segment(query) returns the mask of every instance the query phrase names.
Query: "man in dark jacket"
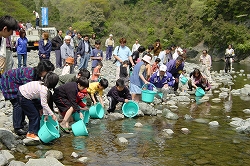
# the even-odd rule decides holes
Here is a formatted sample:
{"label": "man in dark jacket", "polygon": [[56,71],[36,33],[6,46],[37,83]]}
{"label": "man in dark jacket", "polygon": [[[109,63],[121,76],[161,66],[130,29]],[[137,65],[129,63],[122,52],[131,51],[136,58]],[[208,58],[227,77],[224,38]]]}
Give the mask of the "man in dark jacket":
{"label": "man in dark jacket", "polygon": [[108,93],[107,95],[109,102],[109,108],[107,110],[110,114],[110,112],[114,112],[117,104],[119,103],[117,102],[121,102],[125,103],[123,102],[127,103],[130,99],[131,101],[131,95],[128,88],[125,85],[125,83],[123,79],[118,79],[116,82],[116,86],[112,87]]}
{"label": "man in dark jacket", "polygon": [[55,50],[56,58],[56,66],[57,68],[61,68],[62,67],[62,63],[61,54],[60,47],[62,46],[63,42],[62,32],[60,29],[58,32],[58,35],[53,38],[52,41],[52,50]]}

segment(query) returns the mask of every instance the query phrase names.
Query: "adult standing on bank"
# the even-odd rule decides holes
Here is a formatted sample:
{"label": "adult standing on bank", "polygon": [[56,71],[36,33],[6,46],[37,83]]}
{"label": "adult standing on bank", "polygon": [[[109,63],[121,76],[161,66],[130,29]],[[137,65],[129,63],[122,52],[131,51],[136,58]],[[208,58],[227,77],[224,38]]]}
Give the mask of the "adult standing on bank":
{"label": "adult standing on bank", "polygon": [[201,70],[200,70],[205,76],[209,81],[211,84],[212,79],[211,81],[211,76],[210,72],[212,64],[211,56],[207,53],[207,50],[203,50],[202,53],[202,55],[200,57],[201,66]]}
{"label": "adult standing on bank", "polygon": [[34,14],[36,19],[35,18],[36,24],[36,28],[37,30],[39,28],[39,24],[40,20],[38,12],[37,13],[34,9],[33,14]]}
{"label": "adult standing on bank", "polygon": [[90,44],[88,35],[84,35],[84,36],[83,40],[79,43],[77,50],[77,56],[80,56],[80,64],[78,68],[79,69],[87,69],[88,65],[88,62],[90,58],[90,56],[92,53],[92,48]]}
{"label": "adult standing on bank", "polygon": [[[26,37],[26,33],[24,29],[21,29],[19,34],[20,36],[17,41],[16,44],[18,59],[18,68],[20,68],[23,64],[23,68],[24,67],[28,66],[26,65],[27,59],[27,47],[28,39]],[[23,59],[23,63],[22,65],[22,61]]]}
{"label": "adult standing on bank", "polygon": [[49,61],[50,57],[50,54],[52,46],[52,44],[50,40],[49,39],[49,34],[48,32],[44,32],[42,35],[43,40],[42,38],[39,42],[39,51],[38,53],[40,61],[44,59],[48,59]]}
{"label": "adult standing on bank", "polygon": [[114,41],[113,36],[114,35],[110,34],[108,39],[106,39],[105,46],[107,48],[106,51],[106,60],[111,60],[112,53],[114,46]]}
{"label": "adult standing on bank", "polygon": [[126,39],[124,38],[122,38],[118,41],[120,42],[120,46],[117,46],[114,51],[114,57],[116,61],[116,67],[117,65],[116,74],[116,79],[120,78],[119,77],[120,71],[120,65],[122,65],[122,64],[125,60],[129,60],[131,63],[133,67],[135,65],[132,58],[132,53],[128,47],[126,45]]}
{"label": "adult standing on bank", "polygon": [[56,58],[56,68],[60,68],[62,67],[62,63],[61,52],[60,48],[63,44],[62,30],[59,30],[57,36],[54,37],[51,42],[52,42],[52,49],[55,50]]}
{"label": "adult standing on bank", "polygon": [[140,46],[139,42],[139,38],[138,40],[137,38],[134,45],[133,43],[132,50],[131,49],[132,53],[136,51],[137,51]]}
{"label": "adult standing on bank", "polygon": [[234,49],[233,49],[231,44],[229,44],[227,50],[226,48],[225,57],[225,64],[226,62],[225,70],[226,74],[229,70],[229,72],[232,71],[232,63],[234,59],[235,56]]}

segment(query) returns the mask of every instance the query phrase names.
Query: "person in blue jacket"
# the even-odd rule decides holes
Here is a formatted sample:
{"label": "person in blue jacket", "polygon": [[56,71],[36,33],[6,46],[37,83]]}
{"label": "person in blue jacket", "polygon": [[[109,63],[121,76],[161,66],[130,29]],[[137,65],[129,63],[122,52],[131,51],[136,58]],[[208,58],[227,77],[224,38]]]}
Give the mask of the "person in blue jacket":
{"label": "person in blue jacket", "polygon": [[[165,65],[161,65],[158,71],[156,72],[150,77],[149,82],[154,85],[157,89],[159,92],[164,86],[164,88],[173,87],[175,82],[175,81],[171,73],[167,72],[167,67]],[[152,90],[154,86],[150,85],[149,84],[148,89]]]}
{"label": "person in blue jacket", "polygon": [[[23,66],[24,67],[28,66],[26,65],[27,59],[27,47],[28,39],[26,38],[26,34],[25,30],[21,29],[19,33],[20,37],[17,41],[16,44],[18,59],[18,68],[22,67],[22,64]],[[22,58],[23,59],[23,65],[22,63]]]}
{"label": "person in blue jacket", "polygon": [[49,39],[49,34],[48,32],[44,32],[42,35],[43,39],[42,38],[39,42],[39,51],[38,53],[40,61],[46,59],[48,59],[49,61],[50,57],[50,54],[52,46],[52,44],[50,40]]}

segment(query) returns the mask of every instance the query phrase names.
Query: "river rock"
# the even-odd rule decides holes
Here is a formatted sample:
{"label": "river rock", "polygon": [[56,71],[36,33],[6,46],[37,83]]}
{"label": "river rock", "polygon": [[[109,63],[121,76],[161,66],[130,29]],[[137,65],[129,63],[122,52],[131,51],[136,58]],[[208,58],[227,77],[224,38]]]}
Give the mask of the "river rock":
{"label": "river rock", "polygon": [[[175,99],[176,97],[177,101],[182,102],[190,102],[190,98],[186,96],[176,96]],[[174,99],[173,98],[173,100],[174,100]]]}
{"label": "river rock", "polygon": [[108,119],[113,121],[116,120],[124,119],[125,116],[123,114],[119,113],[111,113],[108,115]]}
{"label": "river rock", "polygon": [[118,139],[118,143],[123,145],[124,144],[128,144],[128,140],[127,139],[123,137],[119,137]]}
{"label": "river rock", "polygon": [[250,109],[244,109],[243,112],[247,114],[250,114]]}
{"label": "river rock", "polygon": [[35,146],[40,144],[42,143],[38,140],[35,140],[27,138],[23,139],[23,144],[27,146]]}
{"label": "river rock", "polygon": [[63,166],[63,164],[61,163],[56,159],[52,157],[45,157],[47,158],[33,159],[29,159],[29,161],[24,165],[27,166]]}
{"label": "river rock", "polygon": [[1,150],[0,153],[2,153],[8,161],[15,159],[15,157],[11,154],[9,150]]}
{"label": "river rock", "polygon": [[213,97],[212,102],[217,103],[221,102],[221,99],[219,98],[214,98]]}
{"label": "river rock", "polygon": [[167,119],[176,120],[180,117],[176,114],[167,109],[165,109],[166,113],[166,116],[165,116]]}
{"label": "river rock", "polygon": [[0,154],[0,166],[5,166],[8,162],[7,158],[1,153]]}
{"label": "river rock", "polygon": [[25,163],[24,162],[12,160],[9,164],[8,166],[25,166]]}
{"label": "river rock", "polygon": [[181,128],[181,132],[184,134],[189,134],[190,132],[188,128]]}
{"label": "river rock", "polygon": [[211,121],[210,123],[209,121],[209,126],[214,127],[218,127],[219,125],[220,124],[216,121]]}
{"label": "river rock", "polygon": [[202,123],[205,124],[209,123],[209,120],[207,119],[200,118],[193,120],[198,123]]}
{"label": "river rock", "polygon": [[228,97],[228,93],[226,92],[222,92],[219,94],[219,98],[224,98]]}
{"label": "river rock", "polygon": [[86,163],[88,161],[88,157],[80,157],[77,161],[81,163]]}
{"label": "river rock", "polygon": [[169,136],[173,135],[174,133],[172,129],[163,129],[163,132],[167,133]]}
{"label": "river rock", "polygon": [[63,159],[63,153],[61,151],[55,150],[50,150],[46,152],[44,156],[47,157],[52,157],[58,159],[58,160]]}
{"label": "river rock", "polygon": [[163,103],[162,102],[162,100],[155,97],[153,102],[155,106],[156,105]]}
{"label": "river rock", "polygon": [[144,115],[144,113],[140,110],[139,109],[137,116],[138,117],[143,117]]}
{"label": "river rock", "polygon": [[233,89],[231,92],[231,94],[235,96],[239,96],[241,92],[241,90],[239,89]]}
{"label": "river rock", "polygon": [[186,92],[181,92],[180,91],[179,96],[188,96],[189,98],[190,94]]}
{"label": "river rock", "polygon": [[192,116],[187,114],[185,114],[184,117],[185,120],[193,120]]}
{"label": "river rock", "polygon": [[79,156],[76,152],[72,152],[71,157],[78,158]]}
{"label": "river rock", "polygon": [[133,126],[139,128],[143,127],[143,125],[139,122],[138,122]]}
{"label": "river rock", "polygon": [[4,144],[9,150],[13,150],[16,146],[18,143],[15,137],[12,132],[6,129],[2,128],[0,128],[0,142]]}
{"label": "river rock", "polygon": [[28,151],[27,147],[21,144],[19,144],[16,146],[16,150],[21,153],[27,153]]}
{"label": "river rock", "polygon": [[154,110],[153,106],[144,102],[139,102],[138,104],[141,111],[146,115],[156,115],[156,111]]}
{"label": "river rock", "polygon": [[176,102],[174,100],[170,100],[165,103],[168,105],[176,105]]}

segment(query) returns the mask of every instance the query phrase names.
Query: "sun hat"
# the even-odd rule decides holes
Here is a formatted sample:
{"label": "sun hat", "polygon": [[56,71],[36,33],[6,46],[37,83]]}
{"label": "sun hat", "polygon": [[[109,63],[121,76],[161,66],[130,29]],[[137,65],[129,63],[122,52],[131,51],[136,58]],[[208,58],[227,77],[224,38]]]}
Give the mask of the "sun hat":
{"label": "sun hat", "polygon": [[167,68],[167,66],[165,65],[161,65],[159,69],[159,71],[162,71],[166,72]]}
{"label": "sun hat", "polygon": [[151,57],[147,55],[146,55],[141,59],[150,64],[151,62]]}
{"label": "sun hat", "polygon": [[108,36],[113,37],[113,35],[111,34]]}
{"label": "sun hat", "polygon": [[74,58],[72,57],[68,57],[65,61],[65,62],[70,64],[74,64]]}

